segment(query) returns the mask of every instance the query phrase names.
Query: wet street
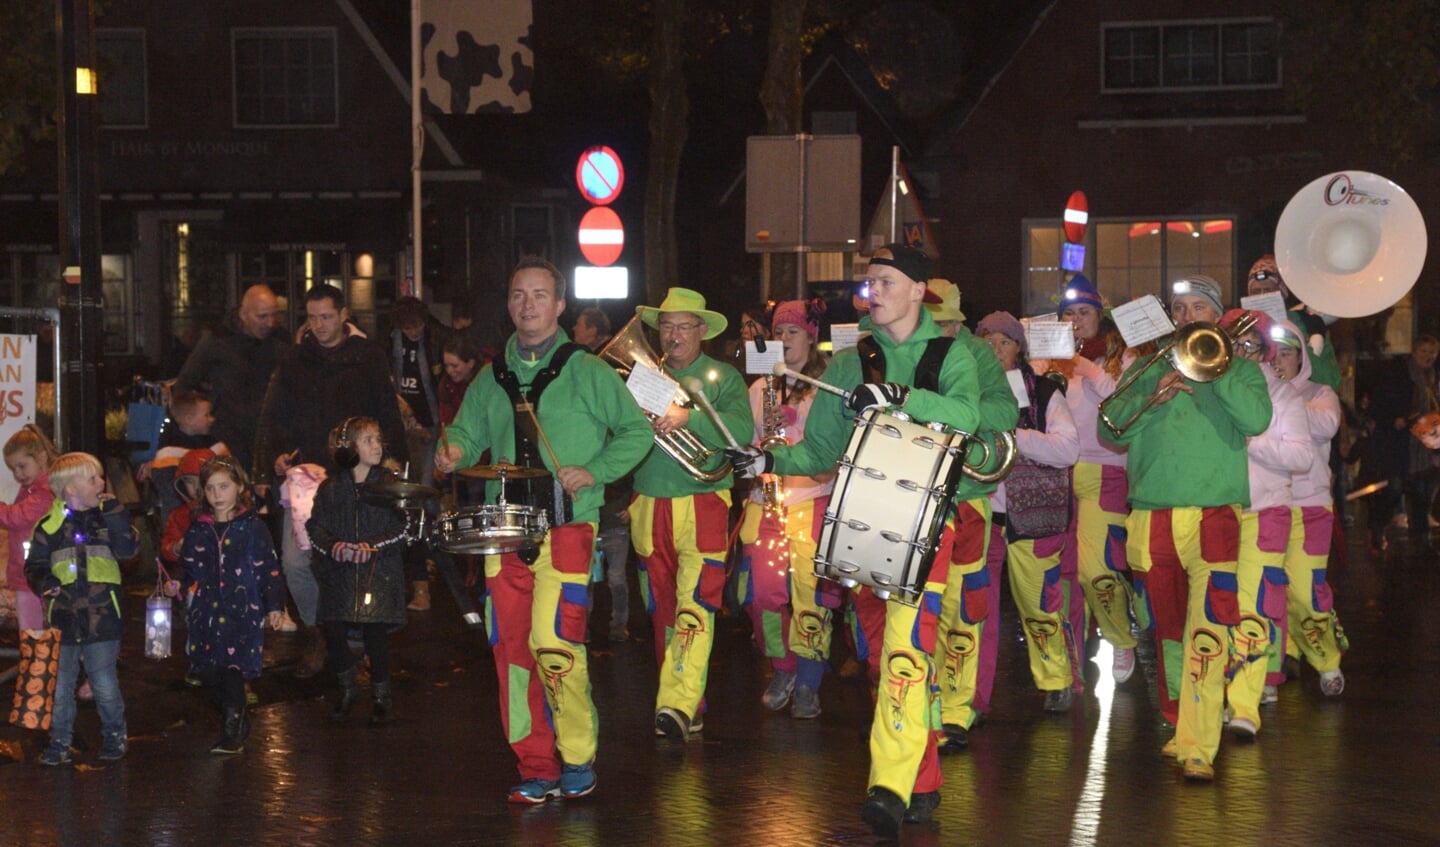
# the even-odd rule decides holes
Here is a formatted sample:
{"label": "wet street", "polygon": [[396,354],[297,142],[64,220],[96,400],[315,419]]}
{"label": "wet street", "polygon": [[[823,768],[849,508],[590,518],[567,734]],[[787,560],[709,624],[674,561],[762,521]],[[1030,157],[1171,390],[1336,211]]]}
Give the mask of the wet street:
{"label": "wet street", "polygon": [[[803,845],[876,843],[857,813],[865,792],[868,757],[861,733],[871,715],[864,682],[830,675],[820,691],[825,714],[808,723],[760,707],[766,674],[738,617],[722,620],[709,679],[704,735],[683,746],[653,736],[651,717],[656,675],[652,643],[634,638],[617,646],[604,641],[604,618],[597,614],[590,664],[601,723],[597,791],[588,798],[520,809],[504,802],[517,771],[500,729],[495,671],[482,634],[466,629],[449,598],[437,592],[438,604],[394,637],[397,721],[379,729],[366,724],[367,701],[341,726],[328,721],[330,681],[294,679],[296,636],[272,635],[246,753],[232,758],[207,754],[220,730],[206,693],[184,687],[185,660],[146,661],[138,629],[126,639],[120,676],[129,716],[130,754],[118,764],[97,766],[98,722],[93,708],[81,708],[76,735],[90,745],[72,768],[46,769],[31,762],[0,764],[0,792],[7,808],[0,839],[5,845],[484,845]],[[1313,669],[1283,687],[1256,742],[1223,741],[1213,784],[1189,784],[1157,753],[1166,735],[1147,677],[1139,673],[1118,688],[1090,664],[1087,691],[1067,716],[1042,714],[1007,603],[993,713],[965,752],[943,758],[944,798],[932,824],[906,826],[902,845],[1331,845],[1440,844],[1440,556],[1399,530],[1381,558],[1352,543],[1348,561],[1330,569],[1351,651],[1345,656],[1346,691],[1334,701],[1322,697]],[[35,757],[43,740],[6,727],[0,737]],[[149,586],[136,584],[132,618]],[[1153,676],[1153,650],[1141,659]]]}

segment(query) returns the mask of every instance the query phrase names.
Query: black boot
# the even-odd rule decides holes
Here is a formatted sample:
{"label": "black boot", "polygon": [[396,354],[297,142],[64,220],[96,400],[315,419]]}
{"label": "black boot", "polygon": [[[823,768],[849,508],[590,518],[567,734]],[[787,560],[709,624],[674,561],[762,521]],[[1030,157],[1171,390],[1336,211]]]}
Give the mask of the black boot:
{"label": "black boot", "polygon": [[245,718],[245,706],[236,707],[225,707],[223,715],[222,739],[210,748],[210,753],[220,755],[229,755],[243,752],[245,738],[248,733],[248,723]]}
{"label": "black boot", "polygon": [[388,723],[392,717],[391,683],[387,681],[382,682],[372,682],[372,709],[370,720],[371,724],[381,724]]}
{"label": "black boot", "polygon": [[320,672],[324,667],[326,655],[326,645],[320,629],[314,626],[310,626],[300,629],[301,643],[300,657],[293,675],[297,678],[310,678]]}
{"label": "black boot", "polygon": [[340,687],[340,693],[330,719],[337,721],[344,720],[349,714],[360,696],[360,689],[357,678],[357,668],[353,666],[336,674]]}

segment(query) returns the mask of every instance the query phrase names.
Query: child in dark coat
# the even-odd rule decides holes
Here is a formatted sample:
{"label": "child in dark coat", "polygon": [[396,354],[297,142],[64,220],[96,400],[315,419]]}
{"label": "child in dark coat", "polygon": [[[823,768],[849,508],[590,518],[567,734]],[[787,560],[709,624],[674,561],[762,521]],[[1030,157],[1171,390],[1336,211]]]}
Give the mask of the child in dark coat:
{"label": "child in dark coat", "polygon": [[89,678],[101,724],[102,744],[97,757],[102,761],[121,760],[128,750],[125,711],[116,670],[123,624],[121,608],[121,572],[119,560],[136,556],[139,544],[127,512],[105,488],[102,464],[88,453],[67,453],[57,458],[50,468],[50,484],[57,496],[49,513],[41,519],[33,534],[25,567],[25,577],[33,592],[41,598],[49,626],[59,629],[62,637],[49,747],[37,759],[45,767],[70,764],[76,706],[76,683],[81,659]]}
{"label": "child in dark coat", "polygon": [[279,565],[268,528],[251,507],[247,477],[236,459],[221,455],[207,461],[199,472],[201,496],[191,526],[186,530],[180,556],[182,566],[196,587],[187,617],[188,631],[187,652],[195,675],[213,680],[223,714],[222,738],[209,749],[214,754],[242,753],[249,728],[246,713],[245,681],[260,676],[266,622],[273,629],[280,628],[284,598]]}
{"label": "child in dark coat", "polygon": [[337,674],[341,691],[331,719],[344,720],[359,697],[356,660],[348,645],[347,634],[351,627],[358,624],[370,663],[372,686],[371,723],[388,722],[392,712],[388,631],[406,622],[402,554],[406,538],[406,518],[388,503],[363,498],[362,486],[396,478],[392,472],[380,466],[384,450],[379,422],[369,417],[351,417],[330,432],[329,447],[334,467],[316,493],[312,514],[306,526],[314,551],[312,564],[320,589],[318,616],[324,633],[332,670]]}

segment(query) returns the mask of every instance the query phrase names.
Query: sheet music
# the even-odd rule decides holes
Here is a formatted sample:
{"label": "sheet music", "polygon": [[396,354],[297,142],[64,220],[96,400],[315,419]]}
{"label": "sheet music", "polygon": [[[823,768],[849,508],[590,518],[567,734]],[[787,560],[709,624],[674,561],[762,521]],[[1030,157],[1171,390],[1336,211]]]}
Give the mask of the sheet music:
{"label": "sheet music", "polygon": [[1146,342],[1169,335],[1174,332],[1175,328],[1166,311],[1154,295],[1145,295],[1113,309],[1111,315],[1127,346],[1133,347]]}
{"label": "sheet music", "polygon": [[1029,399],[1022,372],[1018,368],[1006,371],[1006,376],[1012,390],[1019,406],[1022,409],[1029,407]]}
{"label": "sheet music", "polygon": [[[836,352],[847,347],[855,347],[862,336],[857,322],[853,324],[832,324],[830,328],[832,345],[832,352]],[[869,335],[868,331],[862,335]]]}
{"label": "sheet music", "polygon": [[1289,320],[1284,301],[1284,296],[1278,291],[1267,292],[1267,293],[1242,297],[1240,302],[1243,309],[1265,312],[1273,321],[1279,322]]}
{"label": "sheet music", "polygon": [[1073,325],[1069,322],[1051,318],[1040,317],[1024,319],[1030,359],[1046,359],[1069,360],[1075,356],[1075,346]]}
{"label": "sheet music", "polygon": [[675,398],[679,387],[678,382],[666,374],[637,361],[631,371],[626,383],[627,388],[643,410],[657,416],[663,416]]}
{"label": "sheet music", "polygon": [[773,374],[775,364],[784,360],[784,344],[778,341],[771,340],[766,342],[766,350],[762,353],[758,351],[754,341],[745,341],[745,369],[747,374],[768,376]]}

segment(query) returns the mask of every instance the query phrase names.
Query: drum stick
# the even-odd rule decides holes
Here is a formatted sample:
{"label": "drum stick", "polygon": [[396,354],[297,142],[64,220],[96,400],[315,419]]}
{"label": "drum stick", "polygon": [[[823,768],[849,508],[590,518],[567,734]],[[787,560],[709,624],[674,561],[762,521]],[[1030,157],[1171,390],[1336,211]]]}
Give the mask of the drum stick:
{"label": "drum stick", "polygon": [[776,362],[772,372],[776,376],[789,376],[823,390],[848,400],[852,396],[850,392],[837,387],[797,371],[787,368],[783,362]]}
{"label": "drum stick", "polygon": [[704,393],[703,384],[698,378],[690,377],[685,380],[685,389],[699,402],[720,431],[730,448],[738,449],[740,446],[726,425],[720,417]]}
{"label": "drum stick", "polygon": [[[451,480],[452,498],[458,504],[458,496],[459,488],[457,468],[453,468],[450,476]],[[448,451],[449,444],[448,439],[448,425],[442,423],[440,430],[440,445],[442,453]]]}

